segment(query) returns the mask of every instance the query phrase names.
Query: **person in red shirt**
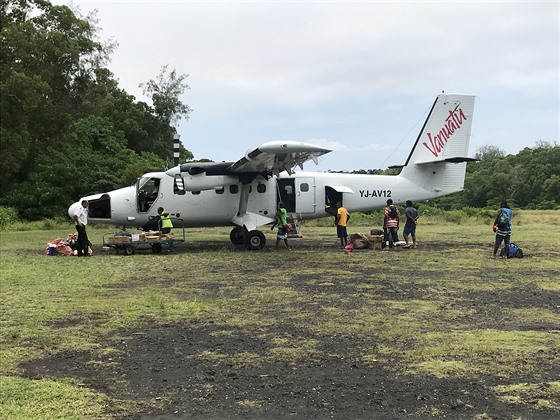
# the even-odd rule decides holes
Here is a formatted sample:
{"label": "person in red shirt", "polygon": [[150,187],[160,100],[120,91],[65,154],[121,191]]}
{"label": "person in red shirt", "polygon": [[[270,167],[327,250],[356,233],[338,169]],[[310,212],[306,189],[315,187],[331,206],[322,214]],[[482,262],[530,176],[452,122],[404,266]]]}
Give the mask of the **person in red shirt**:
{"label": "person in red shirt", "polygon": [[397,233],[399,225],[399,219],[400,213],[397,207],[393,205],[393,199],[388,199],[386,203],[387,205],[384,212],[384,235],[383,246],[384,250],[388,241],[389,249],[393,249],[397,240],[398,242],[398,235]]}

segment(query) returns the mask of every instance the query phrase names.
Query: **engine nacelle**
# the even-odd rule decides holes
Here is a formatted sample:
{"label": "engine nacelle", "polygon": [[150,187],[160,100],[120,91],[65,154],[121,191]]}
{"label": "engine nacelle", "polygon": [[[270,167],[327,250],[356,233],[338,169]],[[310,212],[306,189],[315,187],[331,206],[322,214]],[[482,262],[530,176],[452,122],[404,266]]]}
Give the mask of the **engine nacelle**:
{"label": "engine nacelle", "polygon": [[183,175],[183,184],[186,191],[199,191],[215,189],[219,189],[223,187],[239,183],[239,179],[237,176],[219,175],[208,175],[204,172],[195,175],[191,175],[187,173]]}

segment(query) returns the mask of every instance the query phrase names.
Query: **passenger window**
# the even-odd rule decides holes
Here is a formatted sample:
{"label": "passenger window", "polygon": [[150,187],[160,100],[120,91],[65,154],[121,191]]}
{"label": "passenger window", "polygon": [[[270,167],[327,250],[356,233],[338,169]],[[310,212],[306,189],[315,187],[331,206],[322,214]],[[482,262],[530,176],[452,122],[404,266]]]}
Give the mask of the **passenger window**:
{"label": "passenger window", "polygon": [[302,192],[308,192],[309,190],[309,184],[307,183],[302,183],[300,186],[301,193]]}
{"label": "passenger window", "polygon": [[225,189],[223,188],[225,187],[221,187],[221,188],[215,190],[216,193],[219,194],[224,194]]}
{"label": "passenger window", "polygon": [[266,191],[266,185],[264,184],[260,184],[260,182],[257,186],[257,192],[260,193],[265,193]]}
{"label": "passenger window", "polygon": [[192,191],[192,194],[194,195],[198,195],[202,192],[200,191]]}
{"label": "passenger window", "polygon": [[239,188],[238,185],[230,185],[229,190],[231,194],[237,194],[239,192]]}

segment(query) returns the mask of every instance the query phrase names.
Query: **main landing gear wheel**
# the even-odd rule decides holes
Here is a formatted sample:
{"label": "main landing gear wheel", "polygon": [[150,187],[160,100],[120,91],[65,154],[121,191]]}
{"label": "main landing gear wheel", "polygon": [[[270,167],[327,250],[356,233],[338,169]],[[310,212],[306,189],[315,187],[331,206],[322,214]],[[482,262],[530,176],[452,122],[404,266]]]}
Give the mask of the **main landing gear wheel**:
{"label": "main landing gear wheel", "polygon": [[230,239],[233,244],[238,245],[243,245],[245,237],[244,233],[244,229],[239,227],[234,227],[230,233]]}
{"label": "main landing gear wheel", "polygon": [[153,243],[151,247],[153,253],[157,254],[161,253],[163,248],[161,244],[157,243]]}
{"label": "main landing gear wheel", "polygon": [[245,241],[245,247],[249,250],[258,250],[263,249],[266,243],[266,238],[264,234],[260,231],[256,230],[253,230],[246,233],[244,241]]}

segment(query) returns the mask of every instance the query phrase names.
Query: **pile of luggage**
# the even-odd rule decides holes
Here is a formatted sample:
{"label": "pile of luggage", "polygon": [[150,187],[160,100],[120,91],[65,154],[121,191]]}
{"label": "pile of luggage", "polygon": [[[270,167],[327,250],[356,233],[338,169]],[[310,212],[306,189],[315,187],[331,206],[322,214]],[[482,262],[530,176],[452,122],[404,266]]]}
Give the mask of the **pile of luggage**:
{"label": "pile of luggage", "polygon": [[[55,256],[59,255],[64,256],[77,256],[77,244],[78,232],[68,234],[66,239],[61,238],[59,237],[51,240],[47,243],[47,247],[45,249],[45,254],[49,256]],[[91,242],[88,247],[88,253],[91,255],[93,252],[91,248]]]}

